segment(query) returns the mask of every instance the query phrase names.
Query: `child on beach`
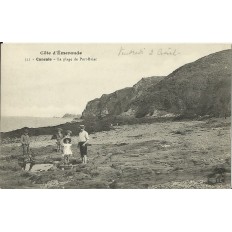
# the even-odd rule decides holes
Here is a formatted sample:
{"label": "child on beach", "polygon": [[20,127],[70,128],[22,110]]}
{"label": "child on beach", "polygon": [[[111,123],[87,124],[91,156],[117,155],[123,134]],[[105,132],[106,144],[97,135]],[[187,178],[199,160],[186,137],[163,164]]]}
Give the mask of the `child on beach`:
{"label": "child on beach", "polygon": [[71,146],[72,146],[71,142],[71,138],[64,138],[63,141],[63,150],[64,164],[69,164],[69,161],[70,157],[72,154]]}

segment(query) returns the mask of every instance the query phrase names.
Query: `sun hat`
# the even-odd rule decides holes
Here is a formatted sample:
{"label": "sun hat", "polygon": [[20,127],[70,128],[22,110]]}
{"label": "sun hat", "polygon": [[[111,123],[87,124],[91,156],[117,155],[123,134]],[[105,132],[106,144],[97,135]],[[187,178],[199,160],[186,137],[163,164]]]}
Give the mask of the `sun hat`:
{"label": "sun hat", "polygon": [[71,143],[71,138],[64,138],[63,140],[64,144],[67,140]]}

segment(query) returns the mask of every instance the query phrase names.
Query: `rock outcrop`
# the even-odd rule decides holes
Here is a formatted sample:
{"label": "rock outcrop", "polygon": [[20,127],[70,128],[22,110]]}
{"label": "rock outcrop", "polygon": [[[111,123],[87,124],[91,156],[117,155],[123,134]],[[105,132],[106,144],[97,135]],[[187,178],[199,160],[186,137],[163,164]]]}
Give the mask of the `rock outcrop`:
{"label": "rock outcrop", "polygon": [[102,97],[89,102],[82,114],[82,118],[91,117],[96,117],[100,118],[109,115],[121,115],[139,117],[171,117],[176,116],[189,117],[202,116],[206,115],[210,116],[225,117],[231,115],[231,86],[232,64],[232,49],[211,54],[201,58],[191,63],[184,65],[165,77],[154,77],[144,78],[132,87],[119,90],[113,93],[106,95],[102,95]]}
{"label": "rock outcrop", "polygon": [[65,113],[67,114],[64,114],[62,118],[80,118],[81,116],[80,115]]}
{"label": "rock outcrop", "polygon": [[140,97],[143,93],[149,86],[153,85],[153,86],[163,79],[165,77],[150,77],[146,78],[143,78],[136,84],[132,87],[125,88],[114,92],[110,94],[104,94],[99,98],[93,100],[89,102],[88,103],[85,109],[82,114],[82,118],[95,117],[101,118],[109,115],[123,115],[134,116],[134,111],[130,109],[130,106],[132,102],[133,101]]}

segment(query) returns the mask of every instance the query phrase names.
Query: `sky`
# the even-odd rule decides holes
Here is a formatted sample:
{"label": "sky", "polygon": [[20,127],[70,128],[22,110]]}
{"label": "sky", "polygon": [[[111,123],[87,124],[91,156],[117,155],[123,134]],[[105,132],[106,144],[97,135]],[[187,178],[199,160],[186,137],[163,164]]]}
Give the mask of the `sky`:
{"label": "sky", "polygon": [[[231,44],[3,44],[2,49],[1,92],[1,116],[24,116],[45,117],[62,116],[66,113],[81,114],[89,101],[122,88],[131,87],[143,77],[158,76],[165,76],[184,64],[192,62],[202,57],[215,52],[231,48]],[[72,54],[59,54],[58,51],[65,52],[72,52]],[[51,59],[50,61],[40,59]]]}

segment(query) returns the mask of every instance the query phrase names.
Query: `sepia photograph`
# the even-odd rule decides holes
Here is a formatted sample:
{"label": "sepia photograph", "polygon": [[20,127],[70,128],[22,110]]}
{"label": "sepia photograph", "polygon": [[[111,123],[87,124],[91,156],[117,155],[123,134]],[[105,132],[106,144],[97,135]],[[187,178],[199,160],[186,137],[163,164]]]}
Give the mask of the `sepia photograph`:
{"label": "sepia photograph", "polygon": [[0,189],[231,189],[231,102],[232,44],[190,44],[128,43],[63,43],[58,44],[48,43],[43,44],[29,43],[1,43],[1,127],[0,162]]}

